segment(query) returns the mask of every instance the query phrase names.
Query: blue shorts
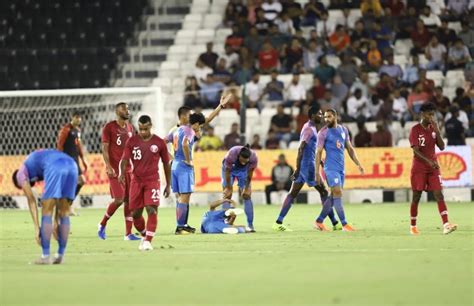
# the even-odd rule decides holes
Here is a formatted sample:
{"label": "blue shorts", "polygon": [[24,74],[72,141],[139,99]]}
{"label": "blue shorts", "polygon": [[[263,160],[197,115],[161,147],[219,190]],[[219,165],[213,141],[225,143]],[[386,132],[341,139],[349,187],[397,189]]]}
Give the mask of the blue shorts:
{"label": "blue shorts", "polygon": [[315,169],[314,164],[312,165],[302,165],[299,175],[295,180],[294,182],[299,184],[303,184],[306,183],[309,187],[313,187],[316,186],[315,175]]}
{"label": "blue shorts", "polygon": [[66,198],[70,200],[74,200],[77,186],[78,176],[78,172],[77,165],[72,158],[59,158],[52,162],[45,170],[44,176],[45,186],[42,198],[43,200],[50,199],[61,199]]}
{"label": "blue shorts", "polygon": [[342,188],[344,185],[344,172],[342,171],[335,171],[325,170],[325,173],[328,186],[332,188],[333,187],[339,186]]}
{"label": "blue shorts", "polygon": [[173,161],[172,168],[172,180],[171,185],[173,193],[192,193],[194,190],[194,169],[190,166],[181,162],[177,162]]}
{"label": "blue shorts", "polygon": [[[237,179],[239,189],[244,189],[247,181],[247,174],[248,176],[247,168],[243,168],[242,170],[238,171],[237,171],[233,169],[230,174],[231,176],[231,186],[233,186],[234,181]],[[224,188],[228,187],[227,186],[225,179],[225,167],[222,167],[222,178],[221,180],[223,189]]]}

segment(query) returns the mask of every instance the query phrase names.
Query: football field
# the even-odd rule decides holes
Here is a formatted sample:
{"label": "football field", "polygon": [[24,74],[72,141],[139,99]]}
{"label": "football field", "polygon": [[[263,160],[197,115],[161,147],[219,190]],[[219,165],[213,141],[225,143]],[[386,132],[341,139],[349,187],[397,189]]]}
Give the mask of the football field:
{"label": "football field", "polygon": [[[36,266],[29,263],[40,255],[40,247],[34,244],[31,217],[27,211],[0,210],[0,305],[188,305],[460,305],[473,305],[474,271],[474,205],[470,203],[448,203],[450,221],[459,225],[458,231],[446,236],[441,234],[441,223],[435,203],[420,203],[418,224],[422,235],[415,237],[409,235],[409,204],[378,204],[346,205],[346,216],[358,231],[353,233],[341,232],[320,233],[312,229],[312,221],[320,209],[319,205],[294,205],[285,220],[295,232],[273,232],[271,227],[279,211],[280,206],[257,206],[255,210],[255,226],[258,233],[239,235],[208,235],[174,236],[175,210],[168,208],[159,209],[158,233],[153,242],[154,250],[146,253],[138,251],[138,242],[123,241],[123,216],[121,208],[110,221],[107,231],[108,239],[104,241],[97,239],[97,225],[105,210],[82,209],[80,217],[73,217],[65,264],[57,266]],[[192,207],[190,213],[191,225],[198,227],[204,208]],[[238,216],[237,223],[244,224],[245,216]],[[57,243],[53,240],[52,251],[56,251]]]}

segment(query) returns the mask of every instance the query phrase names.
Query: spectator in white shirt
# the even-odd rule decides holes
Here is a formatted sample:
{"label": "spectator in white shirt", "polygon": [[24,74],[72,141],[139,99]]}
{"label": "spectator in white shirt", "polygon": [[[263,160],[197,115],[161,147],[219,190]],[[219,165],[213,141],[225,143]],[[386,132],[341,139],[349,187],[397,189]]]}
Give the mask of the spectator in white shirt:
{"label": "spectator in white shirt", "polygon": [[193,75],[197,80],[199,86],[202,86],[205,82],[206,84],[207,77],[208,75],[213,73],[213,71],[210,67],[206,66],[202,60],[198,59],[196,63],[196,67],[194,70]]}
{"label": "spectator in white shirt", "polygon": [[400,94],[400,90],[396,88],[393,92],[392,98],[393,102],[392,113],[394,119],[397,120],[403,120],[401,119],[407,120],[409,115],[408,110],[407,102],[405,98]]}
{"label": "spectator in white shirt", "polygon": [[434,28],[442,26],[441,25],[441,21],[439,17],[433,13],[430,6],[426,5],[423,9],[420,18],[422,20],[426,27],[430,28]]}
{"label": "spectator in white shirt", "polygon": [[239,61],[239,55],[235,52],[234,51],[230,45],[226,45],[225,48],[225,53],[219,58],[222,58],[226,60],[226,69],[231,70],[238,65]]}
{"label": "spectator in white shirt", "polygon": [[358,88],[354,90],[354,94],[347,100],[347,114],[351,119],[355,121],[360,117],[364,117],[364,119],[367,119],[368,109],[368,99],[362,95],[362,90]]}
{"label": "spectator in white shirt", "polygon": [[280,18],[279,18],[274,22],[276,23],[278,27],[278,31],[282,34],[290,36],[294,34],[295,30],[293,24],[293,22],[289,17],[287,12],[284,12],[280,14]]}
{"label": "spectator in white shirt", "polygon": [[[469,119],[467,114],[464,110],[460,109],[459,105],[456,103],[454,103],[450,106],[453,107],[457,107],[459,110],[459,115],[457,119],[462,123],[463,127],[466,131],[469,129]],[[446,123],[452,116],[452,112],[448,112],[445,117],[444,119]]]}
{"label": "spectator in white shirt", "polygon": [[293,77],[291,82],[287,88],[286,87],[287,99],[287,103],[283,106],[288,107],[297,107],[301,105],[306,99],[306,90],[302,84],[300,83],[300,79],[299,74],[293,74]]}
{"label": "spectator in white shirt", "polygon": [[282,12],[283,7],[282,6],[278,1],[272,0],[266,0],[261,6],[264,12],[265,19],[272,21],[276,19],[278,15]]}
{"label": "spectator in white shirt", "polygon": [[444,70],[445,66],[445,58],[447,51],[446,47],[443,44],[439,43],[437,36],[433,36],[429,44],[425,49],[425,55],[427,60],[429,61],[427,65],[427,70]]}
{"label": "spectator in white shirt", "polygon": [[322,37],[322,38],[326,39],[335,31],[336,25],[333,21],[329,20],[329,16],[327,11],[323,11],[321,14],[321,19],[317,23],[316,29],[318,36]]}
{"label": "spectator in white shirt", "polygon": [[264,90],[263,86],[259,83],[259,74],[255,73],[252,77],[251,81],[245,84],[245,90],[244,94],[247,101],[247,107],[252,108],[256,108],[261,109],[261,107],[260,103],[264,94]]}

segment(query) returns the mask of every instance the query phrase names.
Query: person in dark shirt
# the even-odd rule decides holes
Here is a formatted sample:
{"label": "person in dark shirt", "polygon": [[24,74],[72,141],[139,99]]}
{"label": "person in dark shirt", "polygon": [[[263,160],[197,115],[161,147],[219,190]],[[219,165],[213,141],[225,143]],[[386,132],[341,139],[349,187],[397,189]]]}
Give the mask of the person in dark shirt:
{"label": "person in dark shirt", "polygon": [[227,150],[237,145],[240,145],[241,143],[240,134],[238,130],[239,130],[239,126],[238,123],[233,123],[231,127],[231,131],[229,134],[225,135],[224,142],[224,146]]}
{"label": "person in dark shirt", "polygon": [[213,69],[215,69],[216,63],[219,55],[214,52],[213,51],[213,44],[212,42],[208,42],[206,45],[206,52],[201,54],[199,57],[200,60],[207,66]]}
{"label": "person in dark shirt", "polygon": [[445,122],[445,126],[446,136],[448,140],[447,146],[466,145],[465,138],[465,132],[461,121],[458,119],[459,115],[459,109],[457,105],[450,106],[450,111],[452,115],[450,119]]}
{"label": "person in dark shirt", "polygon": [[284,141],[288,143],[292,140],[292,127],[293,119],[291,115],[284,113],[284,107],[280,104],[277,108],[277,114],[271,118],[271,130],[276,133],[278,139]]}
{"label": "person in dark shirt", "polygon": [[447,47],[447,48],[452,46],[455,42],[457,38],[456,32],[448,27],[448,21],[446,20],[442,20],[441,23],[441,27],[438,29],[437,34],[438,39],[440,43]]}
{"label": "person in dark shirt", "polygon": [[270,196],[271,192],[284,190],[289,191],[292,183],[291,176],[294,170],[287,162],[284,154],[280,154],[278,158],[278,162],[272,169],[272,184],[265,186],[265,191],[267,204],[271,204]]}
{"label": "person in dark shirt", "polygon": [[203,107],[203,105],[201,101],[200,92],[201,89],[197,82],[197,79],[193,76],[194,77],[189,77],[188,82],[190,83],[186,86],[185,90],[184,105],[192,109],[196,108],[197,107]]}
{"label": "person in dark shirt", "polygon": [[372,134],[371,146],[374,147],[392,147],[392,136],[390,132],[391,131],[386,130],[385,125],[383,121],[378,121],[376,125],[377,131]]}
{"label": "person in dark shirt", "polygon": [[354,143],[355,147],[370,147],[372,135],[371,134],[367,129],[363,120],[359,120],[357,123],[358,128],[359,132],[358,133],[355,137],[354,139]]}

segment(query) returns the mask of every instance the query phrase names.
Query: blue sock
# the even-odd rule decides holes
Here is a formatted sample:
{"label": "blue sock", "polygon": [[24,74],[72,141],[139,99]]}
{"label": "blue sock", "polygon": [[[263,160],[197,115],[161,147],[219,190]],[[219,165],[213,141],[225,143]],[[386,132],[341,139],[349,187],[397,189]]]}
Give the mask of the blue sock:
{"label": "blue sock", "polygon": [[293,198],[290,194],[288,194],[284,201],[281,209],[280,214],[277,219],[277,223],[280,224],[284,221],[283,220],[287,214],[291,207],[294,199]]}
{"label": "blue sock", "polygon": [[187,212],[189,208],[189,205],[187,204],[182,203],[178,203],[176,209],[176,214],[177,226],[180,227],[184,226],[186,224],[186,220]]}
{"label": "blue sock", "polygon": [[[331,210],[328,214],[328,216],[330,219],[333,226],[337,224],[338,222],[336,218],[335,219],[335,215],[333,209],[331,209]],[[321,201],[322,205],[324,204],[328,197],[329,196],[321,196]]]}
{"label": "blue sock", "polygon": [[247,222],[249,227],[253,227],[253,221],[254,217],[253,204],[251,199],[247,200],[244,200],[244,210],[247,217]]}
{"label": "blue sock", "polygon": [[69,216],[65,216],[67,217],[62,217],[60,218],[60,222],[58,230],[58,242],[59,244],[58,253],[61,257],[62,256],[64,255],[67,243],[70,230],[70,220]]}
{"label": "blue sock", "polygon": [[52,216],[42,216],[41,226],[40,230],[41,240],[41,244],[42,248],[43,256],[50,256],[50,242],[53,229],[52,220]]}
{"label": "blue sock", "polygon": [[345,217],[344,209],[343,206],[342,202],[342,198],[338,197],[340,198],[334,198],[334,206],[340,220],[343,226],[347,224]]}
{"label": "blue sock", "polygon": [[323,223],[325,218],[327,217],[332,210],[332,206],[333,204],[332,202],[333,198],[331,197],[327,197],[325,203],[324,201],[323,206],[321,212],[319,216],[316,220],[319,223]]}

